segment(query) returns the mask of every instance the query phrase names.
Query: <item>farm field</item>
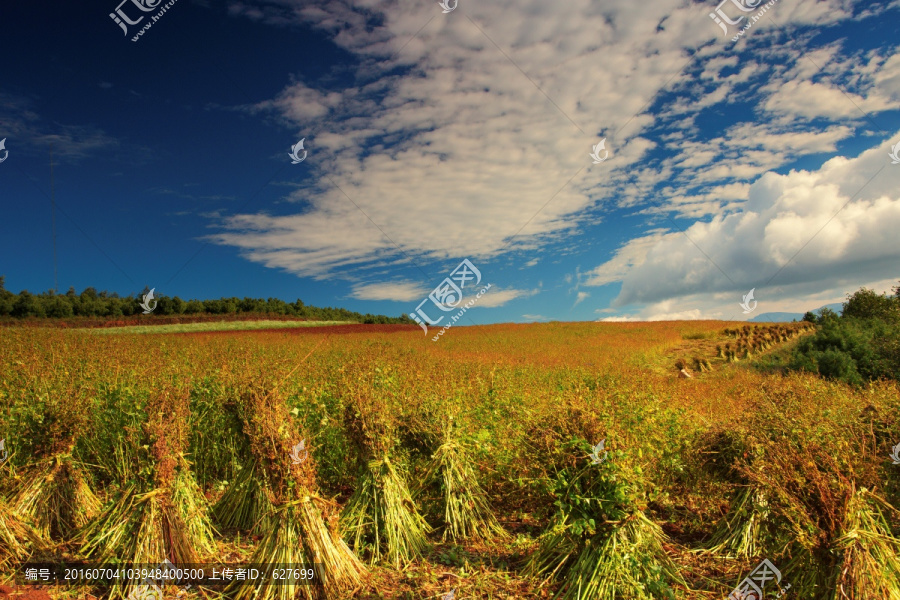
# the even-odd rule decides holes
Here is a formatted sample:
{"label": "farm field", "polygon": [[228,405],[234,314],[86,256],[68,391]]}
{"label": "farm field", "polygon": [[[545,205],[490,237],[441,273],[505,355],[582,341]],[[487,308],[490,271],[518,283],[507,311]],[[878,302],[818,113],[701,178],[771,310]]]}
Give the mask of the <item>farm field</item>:
{"label": "farm field", "polygon": [[89,330],[100,335],[126,333],[130,334],[145,333],[181,333],[223,331],[268,330],[275,329],[290,329],[308,327],[317,327],[349,324],[347,321],[292,321],[260,320],[258,321],[229,321],[171,324],[117,327],[107,328],[94,328]]}
{"label": "farm field", "polygon": [[135,585],[30,588],[20,584],[22,561],[157,564],[315,564],[319,585],[164,588],[166,598],[443,598],[724,599],[765,559],[781,574],[765,583],[764,598],[900,600],[900,467],[890,461],[891,448],[900,442],[900,390],[895,382],[878,382],[859,388],[781,369],[783,355],[810,329],[808,323],[746,326],[714,321],[646,323],[557,323],[453,328],[435,344],[415,326],[325,326],[297,330],[160,332],[117,330],[115,335],[96,335],[94,331],[8,327],[0,330],[0,433],[7,454],[0,475],[0,598],[138,598],[147,591]]}

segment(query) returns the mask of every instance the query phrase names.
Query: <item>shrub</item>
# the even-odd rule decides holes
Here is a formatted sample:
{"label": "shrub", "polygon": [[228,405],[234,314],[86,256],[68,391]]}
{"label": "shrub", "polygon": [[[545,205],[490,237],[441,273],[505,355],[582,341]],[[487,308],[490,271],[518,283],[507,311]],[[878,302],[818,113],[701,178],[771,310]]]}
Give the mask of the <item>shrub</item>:
{"label": "shrub", "polygon": [[789,366],[795,369],[811,371],[827,377],[858,385],[868,381],[885,378],[900,379],[900,320],[898,310],[900,306],[900,298],[880,295],[864,288],[848,298],[841,316],[825,308],[819,317],[812,317],[819,327],[816,334],[801,341],[795,351]]}

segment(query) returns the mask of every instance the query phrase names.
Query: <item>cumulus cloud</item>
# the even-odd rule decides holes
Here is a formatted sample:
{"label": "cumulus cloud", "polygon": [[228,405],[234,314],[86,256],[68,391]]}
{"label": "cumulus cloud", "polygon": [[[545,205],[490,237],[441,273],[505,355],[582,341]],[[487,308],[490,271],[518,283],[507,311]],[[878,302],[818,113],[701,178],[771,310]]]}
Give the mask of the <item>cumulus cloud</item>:
{"label": "cumulus cloud", "polygon": [[522,318],[528,321],[546,321],[551,320],[544,316],[537,314],[522,314]]}
{"label": "cumulus cloud", "polygon": [[623,284],[614,306],[668,302],[675,298],[711,306],[721,305],[716,294],[757,289],[756,298],[770,301],[843,286],[857,287],[882,280],[884,272],[900,264],[900,239],[896,235],[900,220],[900,170],[890,169],[889,144],[884,143],[853,158],[835,157],[816,171],[793,171],[785,175],[768,173],[751,186],[748,201],[741,211],[696,223],[682,232],[658,233],[627,243],[614,258],[593,270],[584,285],[600,285],[619,279]]}
{"label": "cumulus cloud", "polygon": [[608,317],[598,320],[601,322],[626,322],[657,321],[699,320],[704,318],[700,309],[693,309],[679,312],[659,312],[651,311],[648,316],[616,316]]}
{"label": "cumulus cloud", "polygon": [[590,286],[600,286],[615,282],[622,281],[631,270],[643,262],[648,252],[660,242],[665,236],[664,230],[657,230],[643,237],[630,240],[623,247],[619,248],[613,258],[586,273],[583,285]]}

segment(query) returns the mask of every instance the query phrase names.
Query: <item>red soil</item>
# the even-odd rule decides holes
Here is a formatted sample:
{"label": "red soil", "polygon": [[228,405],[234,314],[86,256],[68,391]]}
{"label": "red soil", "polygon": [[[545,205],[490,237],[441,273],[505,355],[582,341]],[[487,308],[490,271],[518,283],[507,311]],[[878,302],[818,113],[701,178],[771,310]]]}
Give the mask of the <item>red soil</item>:
{"label": "red soil", "polygon": [[306,334],[339,334],[362,333],[392,333],[402,331],[422,331],[418,325],[398,324],[349,324],[347,325],[312,326],[292,328],[283,328],[240,330],[174,333],[171,335],[194,336],[227,335],[241,335],[261,333]]}
{"label": "red soil", "polygon": [[15,588],[0,585],[0,600],[51,600],[51,597],[45,592],[41,590],[31,589],[27,587],[21,587]]}

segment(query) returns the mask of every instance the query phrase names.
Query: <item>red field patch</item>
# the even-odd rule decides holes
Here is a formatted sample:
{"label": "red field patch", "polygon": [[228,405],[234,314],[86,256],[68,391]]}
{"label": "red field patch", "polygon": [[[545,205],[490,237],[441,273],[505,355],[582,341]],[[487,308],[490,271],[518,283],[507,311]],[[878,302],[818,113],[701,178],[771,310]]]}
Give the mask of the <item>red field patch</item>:
{"label": "red field patch", "polygon": [[291,328],[278,328],[243,330],[233,330],[172,333],[174,335],[194,337],[205,336],[238,335],[250,333],[254,334],[261,333],[267,334],[274,333],[297,334],[340,334],[391,333],[402,331],[420,331],[419,325],[397,324],[349,324],[345,325],[313,326]]}

